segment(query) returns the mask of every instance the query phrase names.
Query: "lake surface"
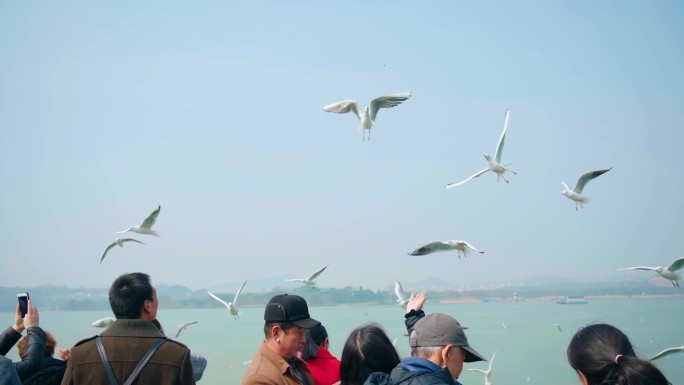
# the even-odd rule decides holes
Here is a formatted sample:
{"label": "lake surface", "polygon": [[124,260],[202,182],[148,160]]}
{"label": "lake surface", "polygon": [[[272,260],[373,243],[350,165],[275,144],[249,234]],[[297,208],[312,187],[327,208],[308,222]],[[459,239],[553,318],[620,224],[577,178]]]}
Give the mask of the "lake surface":
{"label": "lake surface", "polygon": [[[504,385],[529,384],[560,385],[576,385],[581,383],[566,361],[565,350],[572,335],[580,327],[589,323],[604,322],[618,327],[628,335],[642,357],[649,357],[667,347],[684,345],[684,338],[681,333],[684,323],[684,299],[593,300],[583,305],[559,305],[552,301],[528,302],[490,302],[459,304],[426,303],[424,310],[428,313],[441,312],[452,315],[469,328],[466,332],[471,345],[487,358],[497,351],[493,367],[492,383]],[[251,358],[263,337],[263,308],[241,308],[240,320],[234,320],[225,308],[205,309],[181,309],[165,310],[161,302],[158,317],[169,336],[174,337],[179,323],[199,321],[182,332],[178,339],[196,352],[205,356],[209,362],[203,378],[199,383],[204,385],[239,384],[245,367],[243,363]],[[366,322],[380,322],[391,339],[397,338],[397,348],[401,357],[409,355],[408,340],[404,335],[403,310],[395,305],[310,307],[311,315],[322,322],[329,332],[331,352],[339,358],[345,340],[351,330]],[[79,340],[97,334],[102,330],[89,325],[95,320],[112,314],[103,311],[51,312],[40,312],[41,326],[53,333],[60,347],[71,347]],[[673,384],[684,384],[684,353],[658,360],[657,365]],[[483,377],[478,373],[464,370],[459,380],[466,385],[483,384]],[[464,368],[486,368],[486,363],[465,364]],[[0,313],[8,326],[14,314]],[[9,355],[16,361],[16,348]],[[561,325],[562,332],[552,325],[556,322]]]}

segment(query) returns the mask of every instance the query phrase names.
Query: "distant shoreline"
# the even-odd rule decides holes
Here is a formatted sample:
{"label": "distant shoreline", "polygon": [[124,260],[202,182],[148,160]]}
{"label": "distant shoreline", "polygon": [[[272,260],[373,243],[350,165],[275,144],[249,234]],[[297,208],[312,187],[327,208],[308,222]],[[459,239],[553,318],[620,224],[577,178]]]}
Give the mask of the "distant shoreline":
{"label": "distant shoreline", "polygon": [[[523,298],[507,297],[500,297],[478,298],[473,297],[467,298],[462,298],[440,299],[436,302],[443,303],[468,303],[491,302],[529,302],[552,301],[557,301],[564,300],[565,296],[544,296],[540,297]],[[662,298],[684,298],[684,293],[680,294],[662,294],[640,295],[587,295],[582,298],[588,301],[613,300],[627,300],[631,299],[636,300],[640,300]]]}

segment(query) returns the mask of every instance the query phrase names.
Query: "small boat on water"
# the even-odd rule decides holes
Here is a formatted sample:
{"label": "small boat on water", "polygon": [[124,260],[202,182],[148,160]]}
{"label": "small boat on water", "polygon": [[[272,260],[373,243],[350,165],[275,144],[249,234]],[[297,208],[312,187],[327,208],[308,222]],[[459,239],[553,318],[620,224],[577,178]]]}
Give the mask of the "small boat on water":
{"label": "small boat on water", "polygon": [[563,300],[559,300],[555,302],[558,304],[588,304],[588,301],[583,297],[570,297],[566,296]]}

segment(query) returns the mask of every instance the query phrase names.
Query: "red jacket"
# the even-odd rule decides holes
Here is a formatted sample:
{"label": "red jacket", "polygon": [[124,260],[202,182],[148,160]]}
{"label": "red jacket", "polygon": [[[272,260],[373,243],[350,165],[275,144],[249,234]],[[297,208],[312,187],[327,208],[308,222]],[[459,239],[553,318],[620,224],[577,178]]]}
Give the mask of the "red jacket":
{"label": "red jacket", "polygon": [[340,365],[340,361],[335,357],[325,348],[321,347],[317,352],[316,357],[307,361],[306,362],[316,385],[331,385],[340,381],[340,374],[339,369]]}

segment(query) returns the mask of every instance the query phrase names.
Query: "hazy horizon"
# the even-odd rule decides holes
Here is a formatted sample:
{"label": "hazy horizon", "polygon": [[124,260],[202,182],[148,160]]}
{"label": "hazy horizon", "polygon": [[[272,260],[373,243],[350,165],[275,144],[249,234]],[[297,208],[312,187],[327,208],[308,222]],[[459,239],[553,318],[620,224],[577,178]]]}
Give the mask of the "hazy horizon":
{"label": "hazy horizon", "polygon": [[[150,274],[154,284],[171,283],[196,288],[275,277],[302,278],[329,264],[317,280],[319,287],[376,286],[433,278],[461,285],[548,275],[580,280],[625,273],[624,278],[649,279],[655,272],[618,272],[617,268],[640,265],[665,266],[682,256],[678,242],[684,209],[679,155],[684,125],[684,50],[684,2],[607,1],[598,3],[519,1],[414,3],[405,1],[335,3],[304,1],[286,4],[275,1],[232,2],[96,3],[77,0],[64,3],[5,2],[0,4],[0,181],[0,261],[7,267],[3,286],[61,284],[108,287],[121,273],[139,271]],[[410,90],[412,97],[397,107],[379,111],[370,142],[363,142],[354,115],[325,113],[323,105],[354,98],[364,107],[376,96]],[[506,109],[511,111],[502,160],[518,173],[506,184],[490,172],[455,189],[443,188],[487,166],[482,154],[492,154],[500,135]],[[144,243],[114,247],[100,265],[101,253],[120,231],[139,224],[160,203],[161,211],[155,227],[161,237],[126,233]],[[433,240],[464,239],[486,253],[459,259],[455,251],[415,257],[407,253]],[[593,200],[580,211],[560,192],[586,170],[614,167],[583,190]]]}

